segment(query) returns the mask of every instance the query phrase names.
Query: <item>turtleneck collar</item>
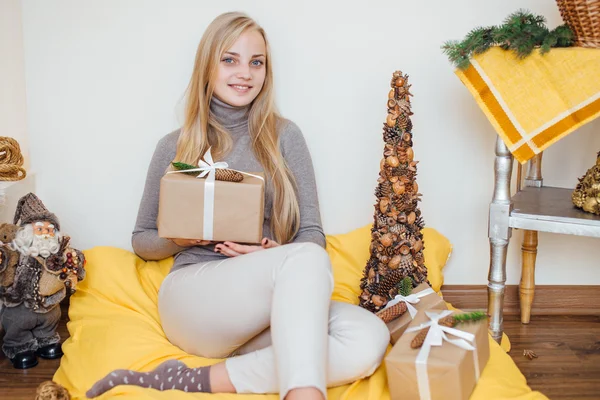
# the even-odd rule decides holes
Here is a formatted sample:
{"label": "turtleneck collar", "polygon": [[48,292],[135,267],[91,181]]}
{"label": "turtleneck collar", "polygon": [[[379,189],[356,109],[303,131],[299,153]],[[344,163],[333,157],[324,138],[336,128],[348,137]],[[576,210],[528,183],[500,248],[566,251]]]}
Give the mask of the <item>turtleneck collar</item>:
{"label": "turtleneck collar", "polygon": [[250,105],[239,107],[230,105],[219,99],[213,95],[210,106],[211,112],[222,125],[226,128],[233,128],[246,125],[248,121],[248,114],[250,109]]}

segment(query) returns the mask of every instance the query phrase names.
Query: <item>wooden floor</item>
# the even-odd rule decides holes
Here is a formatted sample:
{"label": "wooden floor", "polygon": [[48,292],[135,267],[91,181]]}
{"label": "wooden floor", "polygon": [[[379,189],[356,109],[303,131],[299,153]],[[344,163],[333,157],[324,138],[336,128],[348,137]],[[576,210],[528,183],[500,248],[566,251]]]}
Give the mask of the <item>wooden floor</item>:
{"label": "wooden floor", "polygon": [[[551,399],[600,399],[600,316],[533,316],[530,325],[521,325],[517,316],[510,315],[505,317],[505,331],[510,338],[512,345],[511,356],[527,379],[530,387],[543,393]],[[42,381],[51,379],[59,364],[59,360],[43,360],[34,368],[27,370],[15,370],[2,353],[0,357],[0,399],[21,400],[33,400],[35,396],[35,389]],[[64,311],[58,333],[65,339],[68,335],[66,328],[66,315]],[[523,350],[532,350],[539,356],[531,361],[523,356]]]}
{"label": "wooden floor", "polygon": [[[516,316],[508,316],[505,320],[505,331],[509,337],[512,344],[512,348],[510,354],[526,378],[530,387],[543,393],[552,400],[559,399],[577,400],[582,399],[600,399],[600,316],[533,316],[530,325],[522,325]],[[532,350],[539,356],[531,360],[523,356],[523,350]]]}

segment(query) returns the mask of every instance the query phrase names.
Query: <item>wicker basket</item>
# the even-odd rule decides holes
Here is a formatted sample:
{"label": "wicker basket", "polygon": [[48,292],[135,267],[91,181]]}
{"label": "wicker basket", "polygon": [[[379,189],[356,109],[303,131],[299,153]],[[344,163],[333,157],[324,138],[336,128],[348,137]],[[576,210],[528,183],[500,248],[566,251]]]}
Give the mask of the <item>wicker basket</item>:
{"label": "wicker basket", "polygon": [[563,20],[573,31],[575,35],[575,46],[595,48],[600,48],[600,0],[556,0],[559,10]]}

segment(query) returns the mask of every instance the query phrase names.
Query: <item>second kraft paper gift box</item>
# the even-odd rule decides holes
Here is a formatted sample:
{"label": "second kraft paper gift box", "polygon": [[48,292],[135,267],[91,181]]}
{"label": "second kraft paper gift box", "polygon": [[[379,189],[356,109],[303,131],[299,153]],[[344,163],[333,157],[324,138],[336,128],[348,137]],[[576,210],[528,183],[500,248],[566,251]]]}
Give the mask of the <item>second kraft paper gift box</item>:
{"label": "second kraft paper gift box", "polygon": [[[198,239],[216,241],[229,241],[254,244],[259,242],[263,239],[264,197],[265,186],[263,175],[259,173],[245,174],[242,182],[233,182],[214,180],[212,189],[208,188],[211,183],[206,177],[201,178],[183,173],[166,173],[160,181],[159,208],[157,222],[159,236],[163,238],[188,239]],[[207,187],[209,190],[211,201],[207,201],[206,196]]]}
{"label": "second kraft paper gift box", "polygon": [[391,400],[468,400],[471,395],[490,356],[488,326],[486,319],[475,322],[460,323],[452,328],[438,325],[438,328],[430,327],[423,345],[417,348],[410,347],[413,339],[428,325],[449,315],[462,314],[451,311],[432,310],[424,312],[419,311],[407,329],[385,358]]}

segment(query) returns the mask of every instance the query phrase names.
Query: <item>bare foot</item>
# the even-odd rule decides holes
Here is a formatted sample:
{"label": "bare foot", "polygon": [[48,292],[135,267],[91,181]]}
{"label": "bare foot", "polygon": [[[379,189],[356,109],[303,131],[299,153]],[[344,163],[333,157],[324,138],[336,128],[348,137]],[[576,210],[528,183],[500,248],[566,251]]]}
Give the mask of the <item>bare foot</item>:
{"label": "bare foot", "polygon": [[286,400],[323,400],[325,399],[322,393],[317,389],[313,387],[308,387],[306,388],[301,388],[293,389],[289,391],[285,399]]}
{"label": "bare foot", "polygon": [[225,363],[223,362],[211,366],[210,373],[210,381],[211,391],[214,393],[236,393],[236,389],[231,382],[227,371],[225,367]]}

